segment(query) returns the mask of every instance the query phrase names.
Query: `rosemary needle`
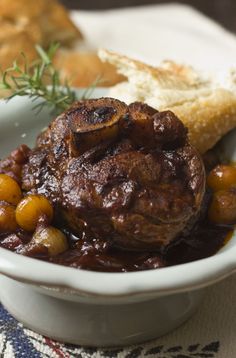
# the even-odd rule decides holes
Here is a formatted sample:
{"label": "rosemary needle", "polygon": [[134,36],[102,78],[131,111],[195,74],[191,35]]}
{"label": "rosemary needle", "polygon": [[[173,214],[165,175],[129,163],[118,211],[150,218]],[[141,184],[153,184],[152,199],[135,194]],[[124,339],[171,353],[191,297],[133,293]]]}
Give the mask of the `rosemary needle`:
{"label": "rosemary needle", "polygon": [[[58,44],[52,44],[46,52],[41,46],[36,45],[36,49],[40,58],[31,64],[28,63],[27,58],[24,53],[20,54],[23,58],[23,66],[18,65],[17,61],[14,61],[12,67],[9,68],[2,73],[2,78],[0,82],[0,89],[9,90],[11,95],[7,98],[8,100],[16,96],[24,96],[28,95],[33,101],[40,100],[35,106],[38,112],[42,110],[45,105],[50,106],[53,113],[56,114],[60,113],[67,109],[77,99],[75,91],[70,87],[67,81],[61,82],[60,73],[53,65],[52,61],[59,46]],[[91,88],[87,89],[82,97],[85,98],[97,84],[97,82],[91,86]]]}

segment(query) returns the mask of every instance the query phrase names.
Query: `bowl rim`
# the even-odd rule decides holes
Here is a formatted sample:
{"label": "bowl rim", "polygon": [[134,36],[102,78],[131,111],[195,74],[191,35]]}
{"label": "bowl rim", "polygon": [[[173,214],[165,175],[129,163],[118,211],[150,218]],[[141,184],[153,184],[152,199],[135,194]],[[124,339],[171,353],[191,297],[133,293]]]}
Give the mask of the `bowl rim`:
{"label": "bowl rim", "polygon": [[225,251],[220,251],[216,254],[210,257],[187,263],[173,266],[156,269],[132,272],[121,272],[117,273],[92,271],[63,266],[20,255],[2,248],[0,248],[0,273],[21,282],[28,283],[49,288],[69,290],[78,295],[89,296],[107,296],[114,297],[132,295],[141,295],[151,293],[161,295],[193,290],[210,285],[232,274],[236,269],[236,246]]}
{"label": "bowl rim", "polygon": [[[140,295],[150,293],[154,293],[159,295],[191,290],[209,285],[227,276],[236,271],[236,246],[232,247],[227,247],[229,243],[225,245],[226,250],[220,251],[213,256],[196,261],[174,266],[142,271],[114,273],[98,272],[79,269],[58,265],[19,255],[2,248],[0,248],[0,273],[16,280],[40,286],[45,286],[49,288],[64,289],[69,290],[78,295],[91,296],[105,296],[114,297],[132,295]],[[107,94],[107,89],[102,88],[97,88],[93,95],[100,97]],[[5,100],[0,100],[1,105],[9,104]],[[27,98],[24,98],[22,103],[26,105]],[[234,239],[236,239],[236,233],[234,233]],[[18,101],[18,97],[14,100]]]}

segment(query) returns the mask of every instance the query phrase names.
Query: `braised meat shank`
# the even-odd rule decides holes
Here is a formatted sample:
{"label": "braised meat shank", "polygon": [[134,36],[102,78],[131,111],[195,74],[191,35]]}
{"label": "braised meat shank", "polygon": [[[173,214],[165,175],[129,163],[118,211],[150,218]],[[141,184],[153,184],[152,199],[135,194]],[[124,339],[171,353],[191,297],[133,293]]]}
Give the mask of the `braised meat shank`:
{"label": "braised meat shank", "polygon": [[54,205],[58,224],[67,228],[79,237],[102,238],[120,247],[128,249],[156,249],[165,248],[181,233],[191,227],[197,218],[201,205],[205,188],[205,173],[201,158],[194,148],[188,142],[187,131],[180,120],[171,111],[159,112],[143,103],[134,103],[128,106],[124,103],[111,98],[96,99],[76,102],[72,107],[54,120],[45,132],[38,137],[36,146],[28,155],[28,160],[22,167],[22,187],[25,192],[46,195]]}

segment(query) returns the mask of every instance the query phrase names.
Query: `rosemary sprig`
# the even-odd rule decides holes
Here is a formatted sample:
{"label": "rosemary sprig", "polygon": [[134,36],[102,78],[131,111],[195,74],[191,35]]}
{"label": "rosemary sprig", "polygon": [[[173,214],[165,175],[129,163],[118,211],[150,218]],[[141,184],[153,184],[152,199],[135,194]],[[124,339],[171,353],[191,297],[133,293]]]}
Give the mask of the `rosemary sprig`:
{"label": "rosemary sprig", "polygon": [[[67,81],[62,82],[61,80],[59,71],[54,68],[52,61],[59,46],[58,44],[52,44],[47,51],[38,45],[35,47],[39,55],[39,59],[30,65],[24,53],[20,54],[23,58],[23,66],[19,66],[17,61],[14,61],[12,67],[5,70],[2,74],[2,79],[0,82],[0,89],[2,89],[10,91],[10,96],[6,98],[9,100],[16,96],[25,96],[27,95],[34,101],[41,99],[34,107],[40,112],[45,105],[50,106],[53,113],[60,113],[68,108],[76,99],[76,93],[69,85]],[[88,97],[88,92],[96,86],[94,83],[91,88],[85,91],[83,98]]]}

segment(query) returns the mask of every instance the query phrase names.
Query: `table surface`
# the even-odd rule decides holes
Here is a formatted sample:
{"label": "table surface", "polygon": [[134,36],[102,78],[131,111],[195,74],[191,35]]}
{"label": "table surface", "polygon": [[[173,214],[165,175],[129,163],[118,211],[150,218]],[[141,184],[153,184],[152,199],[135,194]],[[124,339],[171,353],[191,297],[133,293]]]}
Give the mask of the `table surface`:
{"label": "table surface", "polygon": [[[180,2],[191,5],[220,23],[225,27],[231,31],[236,32],[236,0],[183,0]],[[82,9],[86,10],[105,9],[139,5],[168,3],[171,1],[165,0],[96,0],[98,1],[90,0],[61,0],[63,4],[72,9]]]}

